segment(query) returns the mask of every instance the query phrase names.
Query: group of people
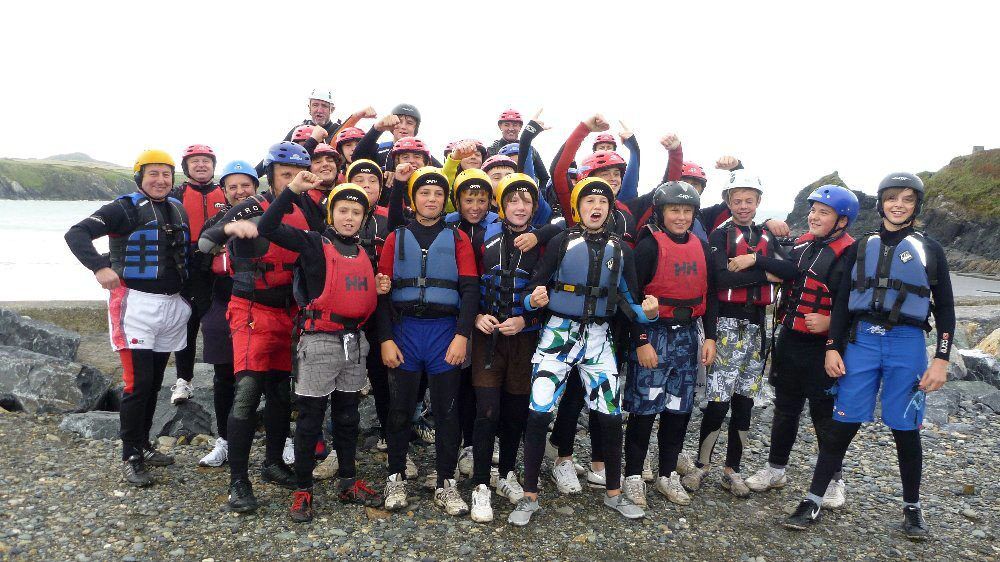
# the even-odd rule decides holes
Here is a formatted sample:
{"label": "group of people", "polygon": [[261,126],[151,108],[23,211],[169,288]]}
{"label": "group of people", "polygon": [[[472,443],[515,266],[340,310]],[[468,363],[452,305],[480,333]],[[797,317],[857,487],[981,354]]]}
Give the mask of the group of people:
{"label": "group of people", "polygon": [[[842,460],[861,423],[871,421],[880,387],[882,418],[895,437],[903,489],[903,531],[914,539],[928,536],[919,501],[923,395],[943,386],[955,320],[947,265],[941,246],[914,228],[925,195],[922,181],[911,173],[890,173],[877,188],[881,229],[855,240],[847,231],[860,212],[857,196],[845,187],[824,184],[809,195],[808,232],[792,241],[785,222],[755,216],[766,185],[731,155],[714,163],[730,174],[719,205],[700,205],[708,181],[702,166],[685,161],[678,136],[662,137],[668,160],[661,184],[639,195],[639,144],[624,124],[618,139],[600,114],[576,125],[548,168],[531,143],[549,127],[512,109],[500,113],[498,141],[455,140],[438,160],[419,136],[423,118],[415,106],[401,103],[381,118],[371,107],[334,122],[332,93],[315,89],[308,98],[309,118],[268,149],[260,164],[236,159],[217,169],[216,155],[208,145],[190,145],[179,158],[185,181],[175,188],[175,158],[161,150],[146,150],[134,161],[136,192],[119,197],[69,229],[65,238],[73,252],[108,292],[111,344],[121,357],[125,385],[121,404],[122,478],[139,487],[155,482],[150,468],[174,463],[150,442],[151,421],[170,352],[176,360],[175,404],[190,399],[197,335],[203,333],[203,360],[214,365],[214,395],[219,437],[201,465],[230,467],[229,508],[240,513],[257,509],[248,465],[261,397],[266,440],[260,479],[293,490],[289,514],[296,521],[312,520],[314,479],[336,477],[339,500],[397,511],[409,506],[408,485],[420,474],[409,453],[414,436],[433,442],[434,466],[424,470],[436,505],[450,515],[493,521],[492,493],[514,505],[507,521],[523,527],[538,509],[543,457],[552,457],[551,475],[559,494],[581,493],[581,480],[604,491],[603,504],[632,520],[645,515],[647,481],[670,502],[685,506],[711,473],[714,449],[726,417],[730,416],[720,485],[738,498],[781,487],[807,399],[820,451],[808,494],[784,525],[801,530],[846,499]],[[769,352],[775,407],[767,466],[744,479],[741,463]],[[360,396],[372,393],[380,426],[377,448],[388,452],[388,476],[381,487],[357,475]],[[576,424],[585,403],[589,411],[591,461],[586,468],[573,458]],[[681,451],[695,405],[704,411],[693,458]],[[931,313],[938,335],[929,367],[923,342]],[[473,481],[468,504],[455,484],[462,473]],[[658,461],[654,473],[649,444],[657,422]],[[99,254],[92,240],[109,236],[110,255]],[[596,134],[589,151],[577,154],[590,134]],[[376,119],[367,131],[354,126],[364,119]],[[766,311],[775,305],[770,337]]]}

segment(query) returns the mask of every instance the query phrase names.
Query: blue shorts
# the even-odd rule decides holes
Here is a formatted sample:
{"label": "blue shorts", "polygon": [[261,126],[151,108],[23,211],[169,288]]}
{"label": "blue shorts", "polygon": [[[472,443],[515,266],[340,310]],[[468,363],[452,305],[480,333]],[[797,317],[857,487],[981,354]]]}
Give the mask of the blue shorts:
{"label": "blue shorts", "polygon": [[888,329],[865,322],[860,322],[857,327],[856,340],[848,345],[843,357],[847,373],[837,382],[833,419],[843,422],[870,422],[874,420],[875,401],[881,385],[882,420],[889,427],[896,430],[914,430],[921,426],[924,414],[923,400],[915,399],[918,384],[927,368],[928,362],[926,353],[924,332],[916,326],[901,325]]}
{"label": "blue shorts", "polygon": [[623,408],[626,412],[642,415],[652,415],[667,411],[674,413],[688,413],[692,411],[699,361],[699,335],[697,325],[669,327],[659,323],[648,325],[649,342],[658,356],[658,366],[650,370],[639,365],[636,352],[631,351],[627,367],[626,380],[623,396]]}
{"label": "blue shorts", "polygon": [[418,373],[422,372],[432,375],[459,368],[445,362],[446,352],[455,335],[457,317],[421,318],[402,316],[392,327],[393,339],[403,356],[404,361],[397,369]]}

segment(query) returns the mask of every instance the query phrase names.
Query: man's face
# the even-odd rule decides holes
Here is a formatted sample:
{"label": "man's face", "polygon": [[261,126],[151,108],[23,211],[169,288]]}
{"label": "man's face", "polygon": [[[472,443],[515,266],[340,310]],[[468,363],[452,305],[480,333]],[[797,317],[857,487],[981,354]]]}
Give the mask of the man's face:
{"label": "man's face", "polygon": [[740,188],[735,188],[728,191],[728,205],[735,223],[742,226],[749,226],[753,221],[758,206],[760,202],[760,193],[754,189]]}
{"label": "man's face", "polygon": [[497,166],[492,168],[488,173],[493,189],[496,189],[500,181],[507,176],[515,172],[515,169],[508,166]]}
{"label": "man's face", "polygon": [[351,162],[352,160],[353,154],[360,140],[350,140],[342,143],[340,149],[347,162]]}
{"label": "man's face", "polygon": [[229,205],[235,205],[240,202],[253,195],[256,191],[256,186],[252,178],[245,174],[231,174],[225,178],[223,187],[225,196]]}
{"label": "man's face", "polygon": [[146,164],[141,169],[142,176],[141,181],[142,191],[150,198],[157,201],[165,199],[169,194],[173,186],[173,168],[165,164]]}
{"label": "man's face", "polygon": [[424,154],[413,152],[403,152],[398,154],[396,158],[397,164],[402,163],[411,163],[419,168],[426,166],[426,159]]}
{"label": "man's face", "polygon": [[348,180],[360,187],[365,191],[373,205],[379,200],[381,189],[381,176],[371,173],[364,172],[357,173]]}
{"label": "man's face", "polygon": [[337,180],[338,170],[338,161],[334,156],[327,154],[312,157],[310,167],[310,171],[320,177],[324,186],[329,188]]}
{"label": "man's face", "polygon": [[693,222],[694,214],[694,207],[687,205],[666,205],[663,210],[663,216],[661,217],[666,228],[671,233],[678,236],[683,234],[689,230]]}
{"label": "man's face", "polygon": [[308,109],[310,118],[315,124],[320,126],[324,125],[328,122],[334,106],[330,103],[323,100],[311,99],[309,100]]}
{"label": "man's face", "polygon": [[520,132],[522,128],[522,123],[517,121],[501,121],[498,125],[503,139],[507,142],[515,142],[518,140]]}
{"label": "man's face", "polygon": [[614,151],[617,147],[612,143],[603,142],[594,144],[594,152],[601,151]]}
{"label": "man's face", "polygon": [[603,226],[609,214],[609,201],[604,195],[592,194],[585,197],[579,203],[580,217],[584,227],[590,230],[600,230]]}
{"label": "man's face", "polygon": [[417,214],[427,219],[439,218],[444,208],[445,196],[444,190],[441,186],[435,185],[426,185],[418,188],[414,194],[414,209]]}
{"label": "man's face", "polygon": [[212,180],[215,170],[215,163],[210,157],[202,155],[197,155],[186,158],[187,171],[190,178],[198,183],[205,184]]}
{"label": "man's face", "polygon": [[621,169],[614,167],[612,168],[606,168],[593,173],[592,175],[603,180],[610,185],[616,197],[621,187],[622,179]]}
{"label": "man's face", "polygon": [[303,168],[281,164],[273,164],[273,182],[271,186],[274,195],[279,195]]}
{"label": "man's face", "polygon": [[356,234],[360,228],[364,217],[364,206],[356,201],[339,200],[334,205],[331,212],[331,219],[335,230],[342,235],[347,236],[352,236]]}
{"label": "man's face", "polygon": [[515,230],[526,226],[531,218],[534,211],[534,205],[530,196],[526,192],[516,191],[508,195],[506,195],[503,202],[505,219]]}
{"label": "man's face", "polygon": [[394,140],[398,140],[401,138],[409,136],[414,136],[417,128],[417,122],[414,117],[406,115],[398,115],[399,123],[393,128],[392,133]]}
{"label": "man's face", "polygon": [[465,189],[462,193],[459,199],[459,211],[463,219],[470,224],[478,224],[485,216],[489,207],[489,198],[486,190],[480,188],[476,189]]}

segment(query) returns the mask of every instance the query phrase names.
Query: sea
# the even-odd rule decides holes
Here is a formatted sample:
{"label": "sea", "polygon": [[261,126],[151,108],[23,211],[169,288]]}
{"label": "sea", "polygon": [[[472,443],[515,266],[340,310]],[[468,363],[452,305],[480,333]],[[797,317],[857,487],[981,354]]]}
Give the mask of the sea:
{"label": "sea", "polygon": [[[63,236],[69,227],[88,216],[106,202],[100,201],[64,201],[0,200],[0,301],[105,300],[108,295],[97,282],[92,273],[81,265],[68,249]],[[952,275],[956,296],[1000,297],[1000,280],[961,275]],[[107,238],[95,241],[98,252],[108,251]]]}

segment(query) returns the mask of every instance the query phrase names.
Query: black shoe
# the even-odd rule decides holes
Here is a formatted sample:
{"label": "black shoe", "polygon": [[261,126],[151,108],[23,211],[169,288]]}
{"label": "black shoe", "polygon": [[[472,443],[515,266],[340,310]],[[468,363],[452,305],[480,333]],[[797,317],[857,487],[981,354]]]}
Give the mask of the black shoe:
{"label": "black shoe", "polygon": [[297,488],[295,475],[291,468],[283,462],[280,461],[275,463],[266,463],[262,466],[261,473],[261,477],[264,481],[269,482],[288,489],[294,490]]}
{"label": "black shoe", "polygon": [[141,456],[134,455],[122,463],[122,478],[128,483],[138,487],[144,487],[152,485],[155,481],[153,477],[147,470]]}
{"label": "black shoe", "polygon": [[808,499],[804,499],[798,506],[793,514],[789,516],[783,521],[782,525],[786,528],[797,530],[804,530],[820,516],[821,509],[816,503]]}
{"label": "black shoe", "polygon": [[173,456],[167,455],[158,451],[151,445],[147,444],[143,449],[143,459],[146,465],[157,467],[164,467],[174,464],[175,460]]}
{"label": "black shoe", "polygon": [[230,484],[228,502],[229,507],[233,512],[242,513],[252,512],[257,509],[258,503],[254,495],[250,481],[247,479],[240,479]]}
{"label": "black shoe", "polygon": [[313,519],[312,500],[312,494],[311,490],[296,490],[293,495],[293,501],[289,511],[291,519],[296,522],[308,522]]}
{"label": "black shoe", "polygon": [[904,518],[902,529],[907,538],[913,540],[925,540],[929,538],[929,531],[926,523],[922,515],[922,511],[919,507],[911,506],[905,506],[903,510]]}

